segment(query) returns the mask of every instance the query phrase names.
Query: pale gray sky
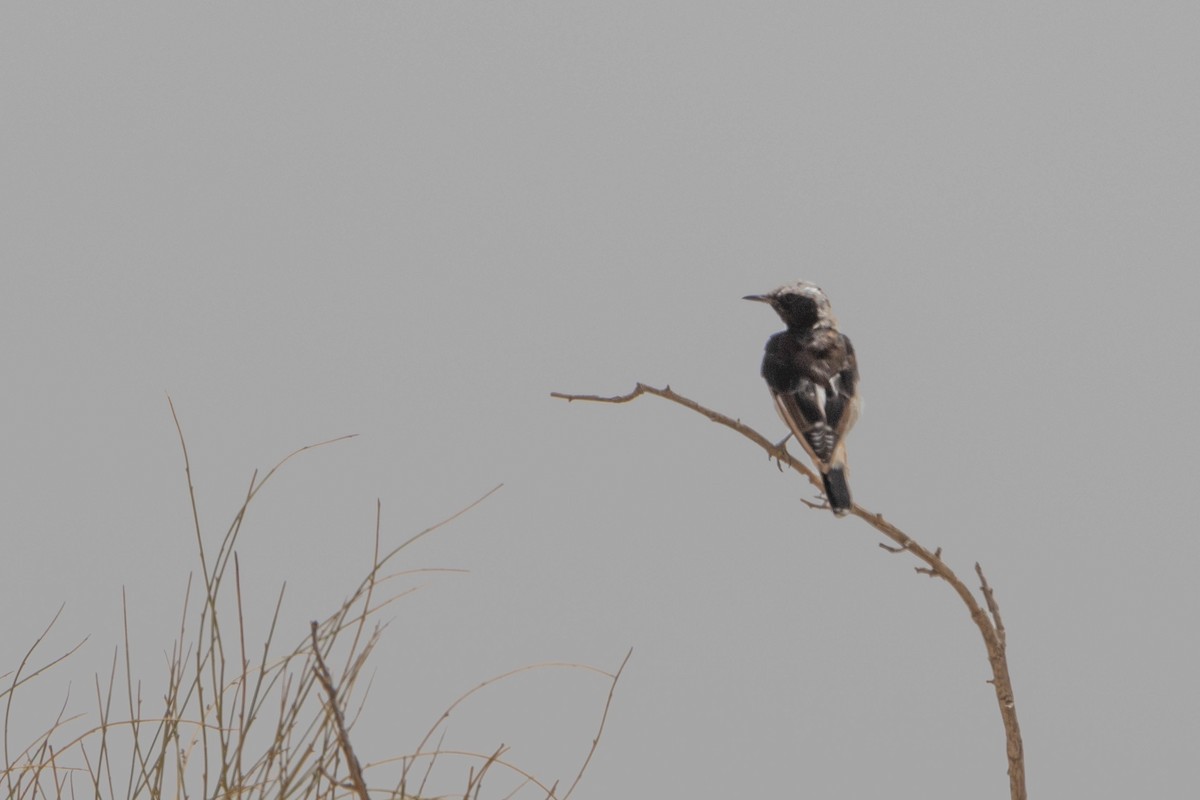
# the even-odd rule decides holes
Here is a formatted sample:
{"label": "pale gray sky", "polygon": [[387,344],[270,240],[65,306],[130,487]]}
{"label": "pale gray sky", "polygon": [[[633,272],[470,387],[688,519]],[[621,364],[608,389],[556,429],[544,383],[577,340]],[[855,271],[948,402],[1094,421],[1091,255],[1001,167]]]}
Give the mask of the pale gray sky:
{"label": "pale gray sky", "polygon": [[[164,393],[172,394],[188,436],[203,523],[214,538],[227,526],[251,473],[298,446],[347,432],[361,437],[303,457],[262,494],[239,545],[242,576],[261,625],[281,581],[288,580],[287,644],[349,593],[369,563],[376,497],[383,503],[385,543],[396,543],[503,482],[497,496],[412,551],[404,565],[468,568],[401,602],[378,653],[372,706],[356,732],[367,760],[409,751],[453,696],[497,672],[549,658],[613,668],[634,648],[581,797],[1007,798],[1002,734],[980,637],[948,587],[917,576],[863,524],[804,508],[811,491],[733,434],[652,397],[623,408],[553,402],[550,390],[621,393],[638,381],[665,384],[777,437],[784,434],[757,371],[763,343],[780,326],[769,310],[738,299],[802,277],[824,287],[859,354],[866,409],[850,441],[855,498],[934,547],[964,576],[983,562],[1005,615],[1032,797],[1185,797],[1200,788],[1195,479],[1200,209],[1200,12],[1191,3],[607,3],[109,4],[19,2],[0,10],[0,371],[0,538],[0,673],[12,668],[60,603],[67,603],[53,646],[91,641],[15,710],[34,728],[55,714],[69,680],[80,712],[120,638],[120,587],[128,591],[137,663],[152,677],[175,634],[186,575],[197,566],[181,460]],[[484,694],[452,719],[447,745],[490,751],[501,742],[539,775],[570,780],[587,748],[608,687],[584,675],[540,673]]]}

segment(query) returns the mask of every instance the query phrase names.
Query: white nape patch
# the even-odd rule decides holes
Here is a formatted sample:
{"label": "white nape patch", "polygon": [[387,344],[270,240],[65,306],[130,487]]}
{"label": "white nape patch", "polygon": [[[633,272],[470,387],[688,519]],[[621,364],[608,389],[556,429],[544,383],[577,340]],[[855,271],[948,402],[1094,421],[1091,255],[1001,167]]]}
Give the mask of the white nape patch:
{"label": "white nape patch", "polygon": [[776,296],[787,294],[799,294],[808,295],[828,302],[827,298],[822,290],[816,285],[806,281],[797,281],[792,283],[781,286],[774,290],[771,295]]}

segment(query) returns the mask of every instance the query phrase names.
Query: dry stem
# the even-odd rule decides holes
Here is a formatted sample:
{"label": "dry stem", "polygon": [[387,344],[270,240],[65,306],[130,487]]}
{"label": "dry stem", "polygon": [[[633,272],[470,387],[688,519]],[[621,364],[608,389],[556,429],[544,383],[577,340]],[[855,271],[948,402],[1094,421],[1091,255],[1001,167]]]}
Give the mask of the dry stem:
{"label": "dry stem", "polygon": [[315,675],[328,696],[327,706],[328,712],[334,724],[339,746],[347,763],[354,789],[361,800],[369,800],[369,793],[363,775],[361,764],[351,744],[339,698],[337,689],[321,654],[321,643],[319,635],[320,624],[314,620],[311,624],[311,637],[315,662]]}

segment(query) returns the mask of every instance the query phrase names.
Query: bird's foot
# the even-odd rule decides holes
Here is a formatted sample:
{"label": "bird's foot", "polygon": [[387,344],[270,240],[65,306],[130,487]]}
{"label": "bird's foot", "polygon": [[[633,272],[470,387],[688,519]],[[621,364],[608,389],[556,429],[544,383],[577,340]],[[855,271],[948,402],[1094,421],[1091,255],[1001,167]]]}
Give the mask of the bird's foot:
{"label": "bird's foot", "polygon": [[790,433],[774,445],[774,452],[769,455],[769,458],[776,460],[778,470],[783,472],[783,466],[782,462],[784,457],[789,455],[786,446],[787,441],[792,438],[792,434]]}

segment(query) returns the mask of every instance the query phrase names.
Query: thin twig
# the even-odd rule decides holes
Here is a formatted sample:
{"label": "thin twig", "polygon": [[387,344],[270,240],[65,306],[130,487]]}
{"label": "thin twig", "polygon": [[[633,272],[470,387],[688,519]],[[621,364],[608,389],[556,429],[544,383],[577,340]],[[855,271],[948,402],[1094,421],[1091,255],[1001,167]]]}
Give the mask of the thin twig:
{"label": "thin twig", "polygon": [[585,773],[597,749],[600,739],[603,734],[604,728],[618,682],[633,652],[632,647],[627,653],[617,671],[613,676],[597,732],[592,741],[591,747],[574,780],[561,800],[568,800]]}
{"label": "thin twig", "polygon": [[984,575],[980,565],[977,561],[975,565],[975,570],[981,582],[981,590],[993,619],[998,639],[1002,647],[1006,646],[1006,633],[999,609],[994,598],[994,594]]}
{"label": "thin twig", "polygon": [[[593,672],[615,680],[616,676],[589,665],[569,662],[545,662],[517,668],[483,681],[461,695],[450,704],[421,740],[416,749],[417,753],[421,753],[432,737],[458,707],[473,695],[490,685],[529,671],[551,668],[574,669]],[[413,761],[406,761],[403,768],[402,781],[406,780],[408,772],[415,763],[415,756]],[[436,752],[442,752],[439,745]]]}

